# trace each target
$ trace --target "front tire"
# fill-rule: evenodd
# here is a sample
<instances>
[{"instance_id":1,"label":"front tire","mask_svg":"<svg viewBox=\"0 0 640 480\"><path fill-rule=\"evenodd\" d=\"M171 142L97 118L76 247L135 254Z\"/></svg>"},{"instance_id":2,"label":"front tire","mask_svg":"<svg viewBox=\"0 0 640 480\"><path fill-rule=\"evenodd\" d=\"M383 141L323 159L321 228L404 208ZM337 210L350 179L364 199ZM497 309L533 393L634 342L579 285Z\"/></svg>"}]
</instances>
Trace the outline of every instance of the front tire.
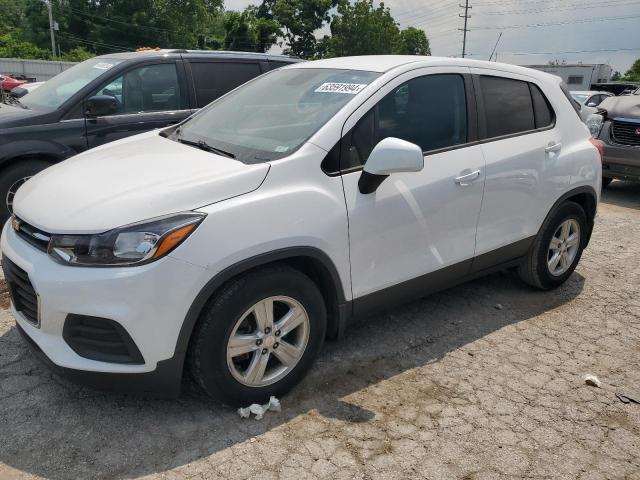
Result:
<instances>
[{"instance_id":1,"label":"front tire","mask_svg":"<svg viewBox=\"0 0 640 480\"><path fill-rule=\"evenodd\" d=\"M560 206L544 223L525 260L519 267L518 272L523 281L536 288L546 290L556 288L566 281L575 269L580 259L587 240L588 225L586 214L581 206L568 200Z\"/></svg>"},{"instance_id":2,"label":"front tire","mask_svg":"<svg viewBox=\"0 0 640 480\"><path fill-rule=\"evenodd\" d=\"M322 346L326 331L326 309L322 295L312 280L301 272L286 266L275 266L241 276L224 287L207 305L194 332L189 351L188 363L193 378L208 394L231 406L246 406L253 403L264 403L272 396L281 396L295 386L306 374Z\"/></svg>"},{"instance_id":3,"label":"front tire","mask_svg":"<svg viewBox=\"0 0 640 480\"><path fill-rule=\"evenodd\" d=\"M4 224L13 212L13 199L17 190L25 181L51 165L51 164L43 160L33 159L27 160L20 160L6 167L0 171L0 200L2 204L0 206L0 224Z\"/></svg>"}]
</instances>

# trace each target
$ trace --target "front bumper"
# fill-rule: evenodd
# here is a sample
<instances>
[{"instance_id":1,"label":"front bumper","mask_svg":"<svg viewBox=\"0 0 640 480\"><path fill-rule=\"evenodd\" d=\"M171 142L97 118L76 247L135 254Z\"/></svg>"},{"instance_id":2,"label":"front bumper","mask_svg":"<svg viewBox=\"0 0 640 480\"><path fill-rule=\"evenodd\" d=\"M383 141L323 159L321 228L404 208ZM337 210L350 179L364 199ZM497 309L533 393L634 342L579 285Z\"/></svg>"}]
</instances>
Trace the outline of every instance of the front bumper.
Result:
<instances>
[{"instance_id":1,"label":"front bumper","mask_svg":"<svg viewBox=\"0 0 640 480\"><path fill-rule=\"evenodd\" d=\"M603 141L604 145L603 177L635 181L640 181L640 147L620 144L616 143L612 138L611 133L611 122L607 121L603 126L599 139Z\"/></svg>"},{"instance_id":2,"label":"front bumper","mask_svg":"<svg viewBox=\"0 0 640 480\"><path fill-rule=\"evenodd\" d=\"M12 306L12 311L19 328L58 371L78 377L90 377L94 374L104 374L95 386L109 387L119 375L135 384L144 377L166 376L168 371L177 372L179 384L182 364L181 354L176 354L177 339L185 317L195 297L208 279L206 269L169 257L143 266L111 268L92 268L68 266L57 263L48 255L29 244L17 235L8 223L4 227L0 243L2 254L27 273L39 300L39 327L32 323ZM93 360L79 355L63 339L64 324L69 314L106 318L115 321L125 329L140 350L143 360L141 364L124 364ZM171 365L178 361L180 369Z\"/></svg>"}]
</instances>

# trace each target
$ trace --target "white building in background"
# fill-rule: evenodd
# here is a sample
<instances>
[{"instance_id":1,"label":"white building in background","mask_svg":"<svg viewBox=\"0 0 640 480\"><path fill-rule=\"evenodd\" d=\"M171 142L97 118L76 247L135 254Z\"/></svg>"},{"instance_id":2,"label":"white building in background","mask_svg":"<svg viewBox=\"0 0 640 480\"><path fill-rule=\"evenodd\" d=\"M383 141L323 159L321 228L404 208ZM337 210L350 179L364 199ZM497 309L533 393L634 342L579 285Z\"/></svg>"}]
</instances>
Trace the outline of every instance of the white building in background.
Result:
<instances>
[{"instance_id":1,"label":"white building in background","mask_svg":"<svg viewBox=\"0 0 640 480\"><path fill-rule=\"evenodd\" d=\"M605 64L559 64L557 65L524 65L526 67L547 72L561 77L570 90L590 90L592 84L599 83L608 82L612 74L612 67Z\"/></svg>"}]
</instances>

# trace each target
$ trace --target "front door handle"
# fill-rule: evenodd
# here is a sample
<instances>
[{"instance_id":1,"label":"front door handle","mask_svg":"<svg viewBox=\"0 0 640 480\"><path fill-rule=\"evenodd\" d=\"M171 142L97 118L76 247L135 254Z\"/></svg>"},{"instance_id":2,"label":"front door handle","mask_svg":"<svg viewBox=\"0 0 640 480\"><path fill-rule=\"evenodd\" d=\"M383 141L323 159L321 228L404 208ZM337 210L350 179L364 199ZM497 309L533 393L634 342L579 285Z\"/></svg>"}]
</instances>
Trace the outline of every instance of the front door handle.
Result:
<instances>
[{"instance_id":1,"label":"front door handle","mask_svg":"<svg viewBox=\"0 0 640 480\"><path fill-rule=\"evenodd\" d=\"M553 142L549 142L548 146L545 148L545 152L547 153L551 153L560 151L562 146L560 142L555 143Z\"/></svg>"},{"instance_id":2,"label":"front door handle","mask_svg":"<svg viewBox=\"0 0 640 480\"><path fill-rule=\"evenodd\" d=\"M480 175L480 170L477 170L470 172L457 177L455 177L454 182L462 186L468 186L473 180L477 179Z\"/></svg>"}]
</instances>

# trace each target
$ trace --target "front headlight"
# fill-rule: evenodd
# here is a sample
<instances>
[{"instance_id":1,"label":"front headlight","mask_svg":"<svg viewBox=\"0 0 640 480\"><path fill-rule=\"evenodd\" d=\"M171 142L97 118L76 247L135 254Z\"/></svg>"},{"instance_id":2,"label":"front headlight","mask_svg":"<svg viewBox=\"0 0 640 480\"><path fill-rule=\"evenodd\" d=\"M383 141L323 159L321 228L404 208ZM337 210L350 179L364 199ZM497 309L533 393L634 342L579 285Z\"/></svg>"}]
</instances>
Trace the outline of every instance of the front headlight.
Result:
<instances>
[{"instance_id":1,"label":"front headlight","mask_svg":"<svg viewBox=\"0 0 640 480\"><path fill-rule=\"evenodd\" d=\"M585 122L591 134L592 138L598 138L600 134L604 121L604 116L595 113L590 115Z\"/></svg>"},{"instance_id":2,"label":"front headlight","mask_svg":"<svg viewBox=\"0 0 640 480\"><path fill-rule=\"evenodd\" d=\"M48 252L56 259L67 264L91 266L117 266L136 265L150 262L158 259L166 255L186 239L202 221L206 215L198 213L189 212L172 215L121 227L104 233L91 235L52 235L48 247Z\"/></svg>"}]
</instances>

